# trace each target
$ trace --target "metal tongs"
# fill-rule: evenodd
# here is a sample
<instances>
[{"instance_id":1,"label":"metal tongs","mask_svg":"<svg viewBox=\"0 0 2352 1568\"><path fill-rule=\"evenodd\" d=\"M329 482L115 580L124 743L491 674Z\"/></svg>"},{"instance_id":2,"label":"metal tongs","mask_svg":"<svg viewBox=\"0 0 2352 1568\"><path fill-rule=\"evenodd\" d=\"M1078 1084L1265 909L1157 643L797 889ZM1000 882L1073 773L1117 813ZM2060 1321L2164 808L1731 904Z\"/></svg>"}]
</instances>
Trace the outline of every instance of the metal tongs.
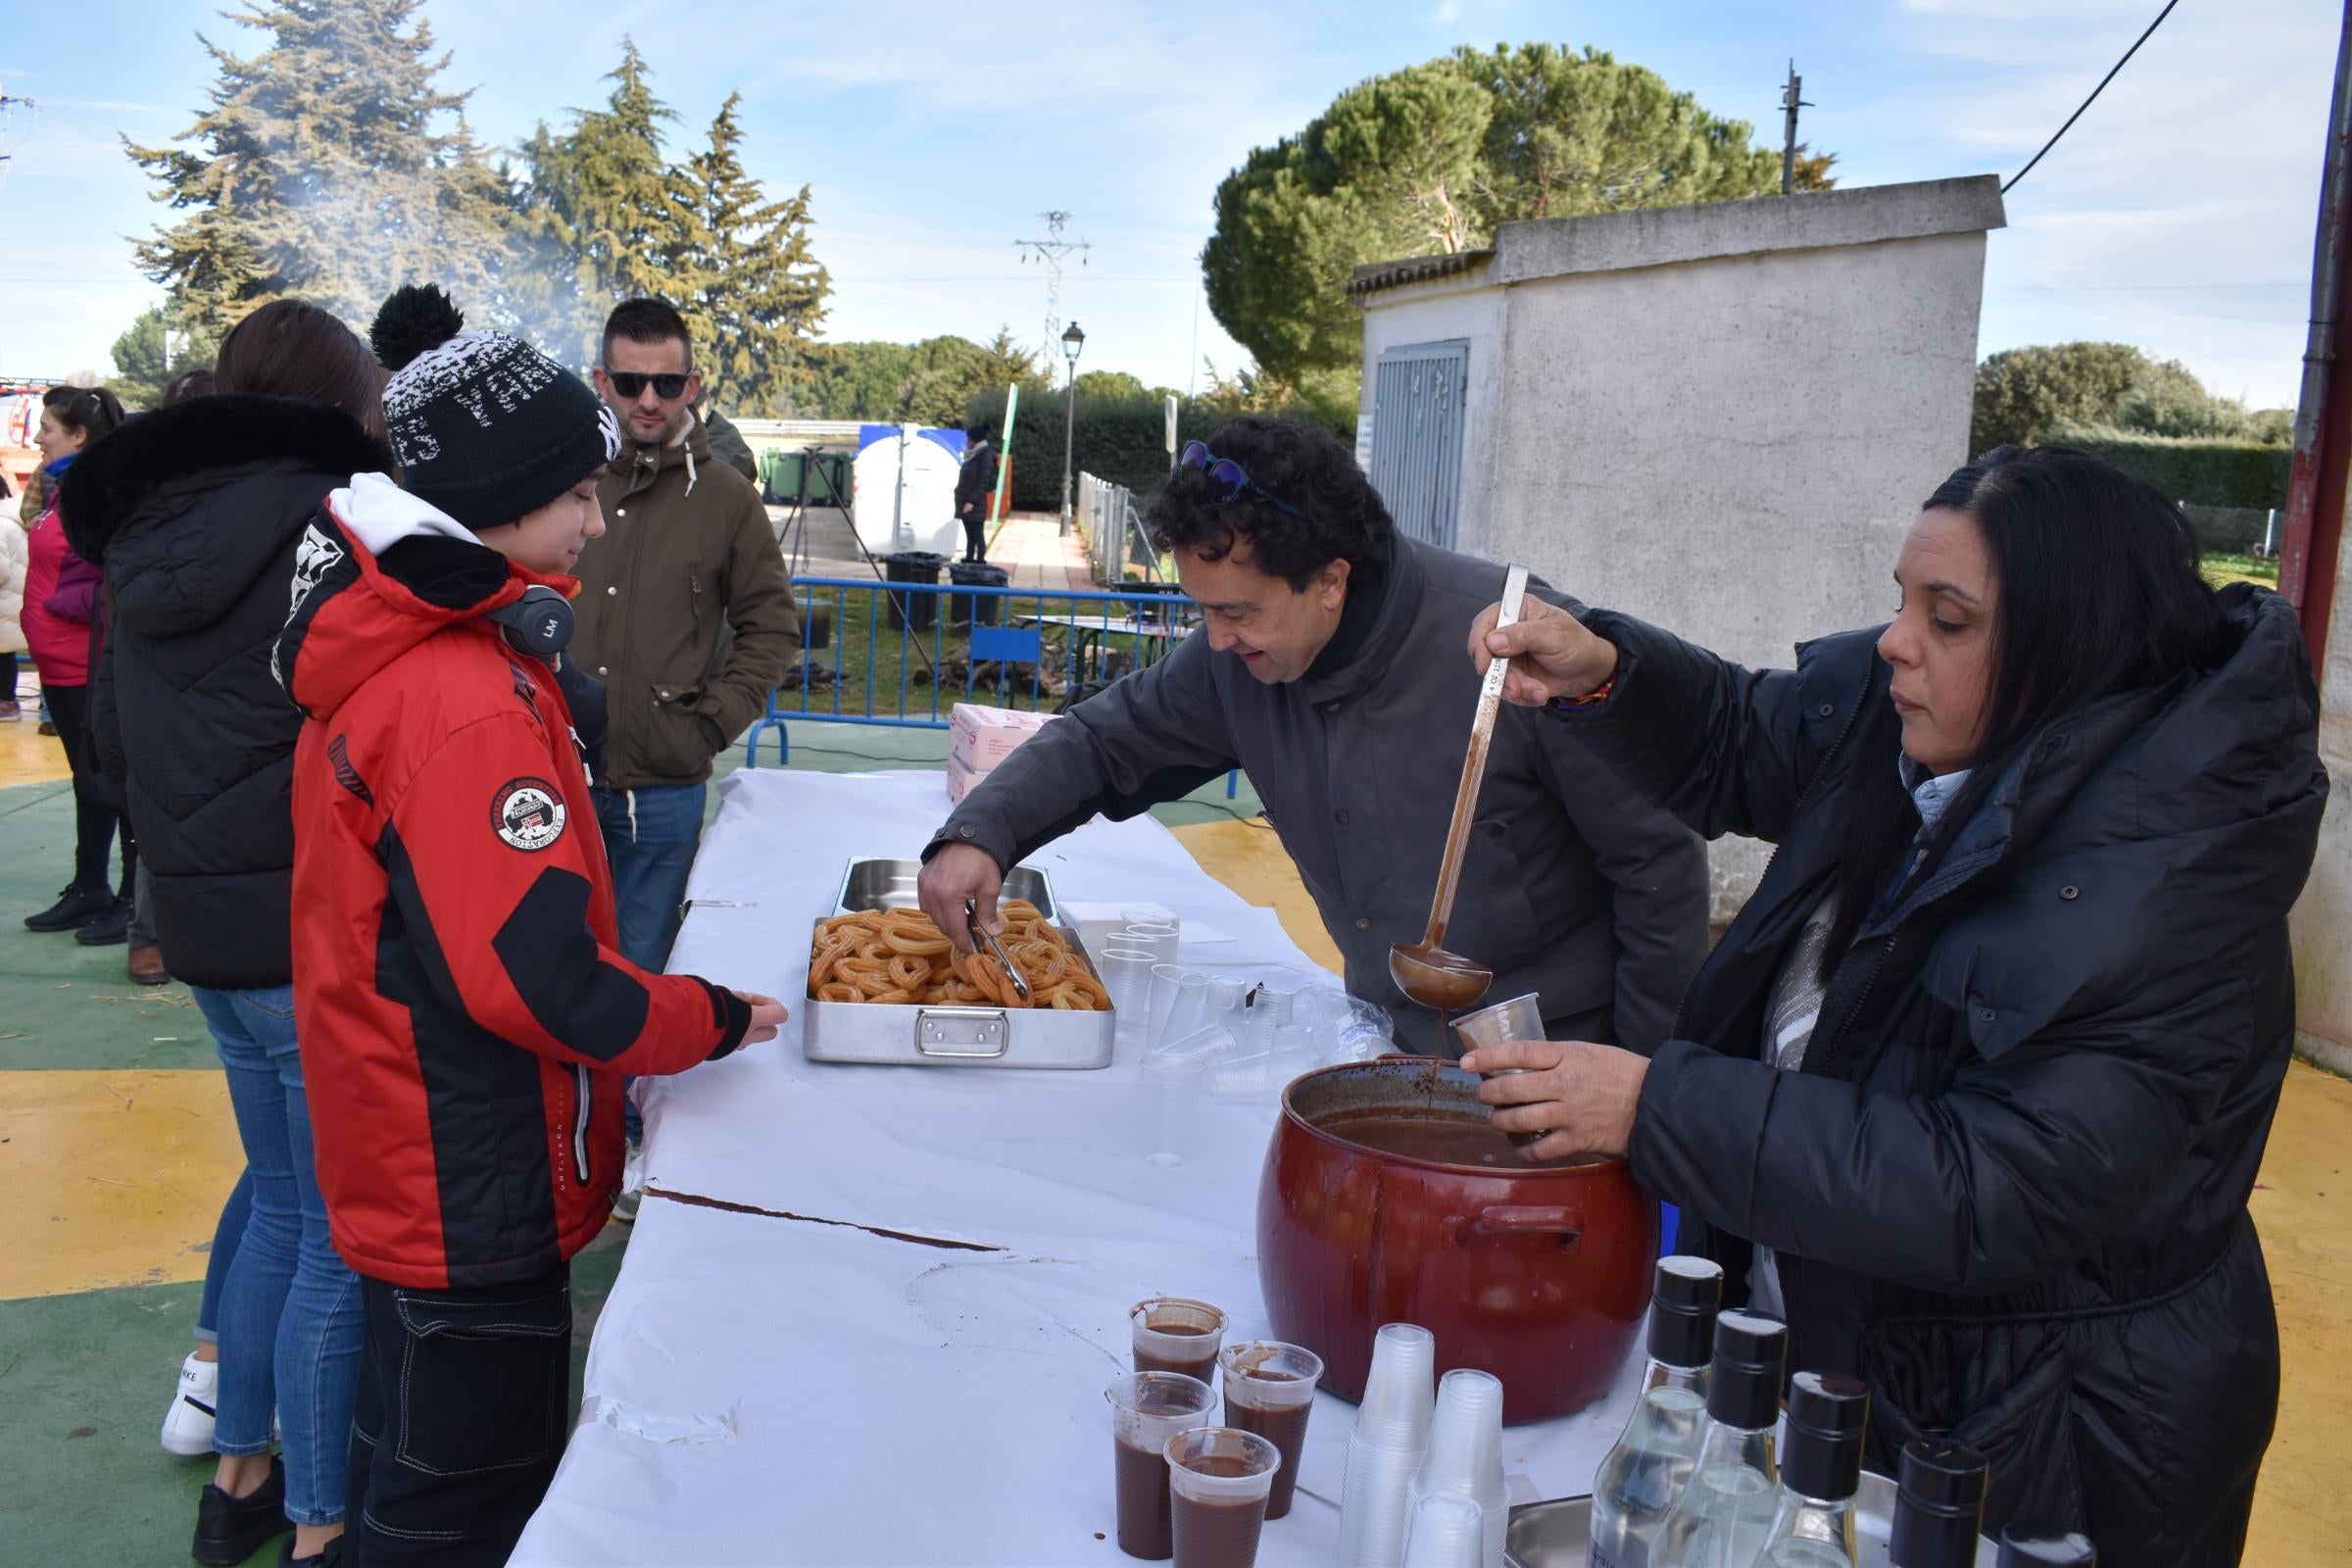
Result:
<instances>
[{"instance_id":1,"label":"metal tongs","mask_svg":"<svg viewBox=\"0 0 2352 1568\"><path fill-rule=\"evenodd\" d=\"M1032 1000L1031 988L1016 964L993 933L981 925L977 918L977 899L967 898L964 902L968 931L1004 968L1016 995L1025 1003Z\"/></svg>"}]
</instances>

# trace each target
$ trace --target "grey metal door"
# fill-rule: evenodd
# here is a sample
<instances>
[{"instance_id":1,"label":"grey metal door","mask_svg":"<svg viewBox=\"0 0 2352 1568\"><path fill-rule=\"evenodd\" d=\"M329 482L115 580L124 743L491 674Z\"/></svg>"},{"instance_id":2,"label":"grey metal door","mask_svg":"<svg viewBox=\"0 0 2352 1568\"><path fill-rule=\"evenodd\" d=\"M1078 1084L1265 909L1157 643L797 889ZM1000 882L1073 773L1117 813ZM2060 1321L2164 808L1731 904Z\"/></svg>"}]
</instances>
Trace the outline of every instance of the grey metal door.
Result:
<instances>
[{"instance_id":1,"label":"grey metal door","mask_svg":"<svg viewBox=\"0 0 2352 1568\"><path fill-rule=\"evenodd\" d=\"M1454 548L1461 476L1468 340L1392 347L1377 362L1374 397L1371 479L1399 529L1410 537L1449 549Z\"/></svg>"}]
</instances>

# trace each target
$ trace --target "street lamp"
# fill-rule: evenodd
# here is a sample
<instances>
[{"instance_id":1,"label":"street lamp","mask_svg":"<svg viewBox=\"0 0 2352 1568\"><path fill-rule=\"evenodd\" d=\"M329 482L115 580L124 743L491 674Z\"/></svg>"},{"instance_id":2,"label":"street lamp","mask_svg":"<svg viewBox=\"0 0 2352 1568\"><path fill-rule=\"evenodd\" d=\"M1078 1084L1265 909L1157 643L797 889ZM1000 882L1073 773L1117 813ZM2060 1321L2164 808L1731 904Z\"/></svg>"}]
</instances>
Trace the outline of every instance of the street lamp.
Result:
<instances>
[{"instance_id":1,"label":"street lamp","mask_svg":"<svg viewBox=\"0 0 2352 1568\"><path fill-rule=\"evenodd\" d=\"M1068 386L1065 413L1065 459L1059 525L1059 533L1065 536L1071 531L1074 438L1074 392L1075 368L1086 335L1074 319L1062 335L1061 340L1068 366Z\"/></svg>"}]
</instances>

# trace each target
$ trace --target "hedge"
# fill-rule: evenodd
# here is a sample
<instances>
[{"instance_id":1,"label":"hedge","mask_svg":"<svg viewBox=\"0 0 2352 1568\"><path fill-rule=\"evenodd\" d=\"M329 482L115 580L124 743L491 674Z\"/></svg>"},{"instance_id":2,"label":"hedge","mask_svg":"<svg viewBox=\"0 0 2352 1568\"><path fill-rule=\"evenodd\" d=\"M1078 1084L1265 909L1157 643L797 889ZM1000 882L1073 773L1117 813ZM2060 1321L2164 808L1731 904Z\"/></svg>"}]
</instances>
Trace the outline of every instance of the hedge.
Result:
<instances>
[{"instance_id":1,"label":"hedge","mask_svg":"<svg viewBox=\"0 0 2352 1568\"><path fill-rule=\"evenodd\" d=\"M1087 472L1134 491L1140 504L1150 498L1168 471L1164 403L1157 397L1095 399L1077 398L1073 472ZM1067 394L1033 396L1025 389L1016 415L1010 503L1015 510L1055 512L1059 509ZM1231 411L1179 402L1178 443L1206 438L1233 416ZM967 407L966 425L984 421L993 429L1003 421L1004 391L1000 388L976 396ZM1351 442L1352 425L1343 430L1308 408L1275 411L1278 416L1321 423Z\"/></svg>"},{"instance_id":2,"label":"hedge","mask_svg":"<svg viewBox=\"0 0 2352 1568\"><path fill-rule=\"evenodd\" d=\"M2106 460L2150 481L2175 501L2209 507L2260 510L2284 507L2291 457L2290 447L2222 439L2175 439L2105 428L2078 428L2047 433L2038 444L2073 448Z\"/></svg>"}]
</instances>

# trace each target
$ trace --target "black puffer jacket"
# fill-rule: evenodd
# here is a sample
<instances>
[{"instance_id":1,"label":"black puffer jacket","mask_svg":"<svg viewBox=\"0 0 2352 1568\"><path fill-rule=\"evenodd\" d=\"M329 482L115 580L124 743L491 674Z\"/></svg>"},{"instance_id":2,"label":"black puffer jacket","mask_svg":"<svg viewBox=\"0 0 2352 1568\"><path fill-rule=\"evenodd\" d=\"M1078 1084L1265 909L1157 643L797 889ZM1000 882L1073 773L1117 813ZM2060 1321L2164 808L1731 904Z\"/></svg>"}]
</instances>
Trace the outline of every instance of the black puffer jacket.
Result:
<instances>
[{"instance_id":1,"label":"black puffer jacket","mask_svg":"<svg viewBox=\"0 0 2352 1568\"><path fill-rule=\"evenodd\" d=\"M60 508L74 547L105 567L116 617L97 678L92 716L103 769L122 784L153 883L153 918L168 970L181 981L224 990L283 985L291 979L288 931L293 846L289 797L293 749L303 719L270 673L270 652L290 610L295 545L327 493L360 471L390 468L390 457L348 416L319 404L249 395L216 395L140 416L95 446L70 469Z\"/></svg>"},{"instance_id":2,"label":"black puffer jacket","mask_svg":"<svg viewBox=\"0 0 2352 1568\"><path fill-rule=\"evenodd\" d=\"M1865 770L1896 768L1893 746L1847 745L1862 706L1889 701L1873 633L1846 634L1801 648L1795 671L1750 672L1633 619L1599 612L1590 624L1621 650L1614 694L1596 714L1567 715L1657 800L1704 834L1748 833L1779 845L1763 882L1698 976L1643 1088L1630 1154L1638 1177L1683 1212L1740 1291L1755 1243L1775 1249L1791 1329L1790 1367L1857 1372L1874 1390L1871 1467L1891 1474L1903 1440L1936 1432L1980 1447L1992 1461L1988 1520L2035 1515L2088 1530L2106 1560L2146 1568L2235 1563L2257 1468L2273 1425L2278 1371L2277 1333L2261 1250L2246 1208L2289 1056L2294 996L2285 918L2311 863L2328 782L2316 755L2316 692L2291 609L2275 595L2234 588L2222 596L2230 653L2198 678L2100 701L2052 724L2005 773L1917 894L1866 922L1838 967L1801 1073L1780 1073L1759 1060L1764 1007L1792 939L1825 889L1844 795Z\"/></svg>"}]
</instances>

